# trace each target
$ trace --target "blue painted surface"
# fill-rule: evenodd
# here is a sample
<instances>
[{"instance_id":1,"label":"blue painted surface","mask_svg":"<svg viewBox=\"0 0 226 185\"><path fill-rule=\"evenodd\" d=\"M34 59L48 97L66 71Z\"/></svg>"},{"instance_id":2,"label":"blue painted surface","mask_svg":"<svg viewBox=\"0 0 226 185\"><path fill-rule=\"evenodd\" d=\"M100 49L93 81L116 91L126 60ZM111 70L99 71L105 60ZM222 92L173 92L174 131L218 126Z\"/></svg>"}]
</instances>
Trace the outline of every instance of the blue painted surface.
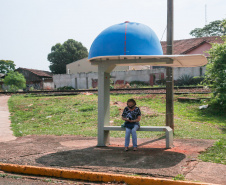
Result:
<instances>
[{"instance_id":1,"label":"blue painted surface","mask_svg":"<svg viewBox=\"0 0 226 185\"><path fill-rule=\"evenodd\" d=\"M108 56L129 55L162 55L163 53L161 45L159 40L154 31L149 27L145 25L140 23L130 22L126 22L111 26L106 29L99 34L93 42L90 49L88 58L103 56Z\"/></svg>"}]
</instances>

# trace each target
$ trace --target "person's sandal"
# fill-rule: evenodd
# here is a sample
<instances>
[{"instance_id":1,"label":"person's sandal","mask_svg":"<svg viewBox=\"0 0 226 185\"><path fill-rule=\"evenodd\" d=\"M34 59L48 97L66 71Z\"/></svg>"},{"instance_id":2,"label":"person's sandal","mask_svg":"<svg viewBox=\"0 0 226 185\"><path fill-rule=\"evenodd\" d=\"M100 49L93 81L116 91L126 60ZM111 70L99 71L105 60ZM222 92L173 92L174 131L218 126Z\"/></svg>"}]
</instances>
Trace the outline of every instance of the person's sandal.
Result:
<instances>
[{"instance_id":1,"label":"person's sandal","mask_svg":"<svg viewBox=\"0 0 226 185\"><path fill-rule=\"evenodd\" d=\"M128 151L128 147L125 147L125 151Z\"/></svg>"},{"instance_id":2,"label":"person's sandal","mask_svg":"<svg viewBox=\"0 0 226 185\"><path fill-rule=\"evenodd\" d=\"M134 146L133 151L137 151L137 147L135 147Z\"/></svg>"}]
</instances>

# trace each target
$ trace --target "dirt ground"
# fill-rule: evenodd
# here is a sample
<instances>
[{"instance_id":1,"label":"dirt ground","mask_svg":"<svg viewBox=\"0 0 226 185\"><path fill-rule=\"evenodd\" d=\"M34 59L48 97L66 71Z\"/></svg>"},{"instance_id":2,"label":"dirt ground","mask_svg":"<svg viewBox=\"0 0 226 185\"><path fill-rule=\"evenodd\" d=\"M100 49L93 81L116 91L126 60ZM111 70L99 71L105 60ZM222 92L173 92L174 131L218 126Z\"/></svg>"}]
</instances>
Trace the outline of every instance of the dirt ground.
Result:
<instances>
[{"instance_id":1,"label":"dirt ground","mask_svg":"<svg viewBox=\"0 0 226 185\"><path fill-rule=\"evenodd\" d=\"M1 150L0 155L0 162L17 164L71 169L122 174L133 174L146 176L170 178L171 179L179 174L183 174L187 180L199 181L204 182L220 184L226 184L225 174L226 170L226 165L201 162L197 159L199 152L204 151L215 142L212 140L180 139L174 140L174 147L171 149L165 149L165 139L161 138L157 139L138 139L139 146L138 151L134 152L132 149L125 153L123 145L124 139L122 138L111 138L111 144L107 147L96 147L97 142L97 138L91 138L75 136L28 136L17 138L16 140L5 142L0 142L0 146ZM212 172L216 169L216 173Z\"/></svg>"}]
</instances>

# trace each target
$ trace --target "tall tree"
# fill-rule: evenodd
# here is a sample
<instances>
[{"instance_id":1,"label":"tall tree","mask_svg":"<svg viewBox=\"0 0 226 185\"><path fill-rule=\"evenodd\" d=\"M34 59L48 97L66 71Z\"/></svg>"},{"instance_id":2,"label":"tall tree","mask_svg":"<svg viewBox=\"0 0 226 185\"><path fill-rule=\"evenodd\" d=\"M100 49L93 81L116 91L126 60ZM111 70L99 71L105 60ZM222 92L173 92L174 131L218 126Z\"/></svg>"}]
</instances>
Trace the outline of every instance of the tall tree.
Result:
<instances>
[{"instance_id":1,"label":"tall tree","mask_svg":"<svg viewBox=\"0 0 226 185\"><path fill-rule=\"evenodd\" d=\"M223 36L224 43L221 44L217 43L213 44L212 47L209 51L210 56L208 62L206 74L206 82L211 84L213 89L213 95L211 103L216 109L220 109L220 111L226 111L226 82L225 84L226 76L226 35L224 38Z\"/></svg>"},{"instance_id":2,"label":"tall tree","mask_svg":"<svg viewBox=\"0 0 226 185\"><path fill-rule=\"evenodd\" d=\"M87 48L82 45L83 44L72 39L69 39L62 44L58 43L54 46L51 49L51 53L48 54L48 60L50 61L50 65L49 67L52 73L57 74L65 74L66 72L66 64L68 64L78 60L84 58L88 56L88 53Z\"/></svg>"},{"instance_id":3,"label":"tall tree","mask_svg":"<svg viewBox=\"0 0 226 185\"><path fill-rule=\"evenodd\" d=\"M15 70L15 66L14 61L8 60L0 60L0 73L6 74L11 71L14 71Z\"/></svg>"},{"instance_id":4,"label":"tall tree","mask_svg":"<svg viewBox=\"0 0 226 185\"><path fill-rule=\"evenodd\" d=\"M204 28L196 28L192 30L189 34L195 37L204 37L215 36L219 36L226 35L225 22L225 20L218 20L211 22L203 27Z\"/></svg>"}]
</instances>

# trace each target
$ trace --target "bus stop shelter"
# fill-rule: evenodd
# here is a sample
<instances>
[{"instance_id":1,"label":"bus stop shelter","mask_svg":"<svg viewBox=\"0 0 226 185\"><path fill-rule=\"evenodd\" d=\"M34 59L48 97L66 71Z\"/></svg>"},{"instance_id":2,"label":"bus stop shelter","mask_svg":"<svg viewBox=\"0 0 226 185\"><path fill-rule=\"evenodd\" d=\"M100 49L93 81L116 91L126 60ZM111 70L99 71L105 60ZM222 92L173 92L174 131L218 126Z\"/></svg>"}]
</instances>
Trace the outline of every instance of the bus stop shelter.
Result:
<instances>
[{"instance_id":1,"label":"bus stop shelter","mask_svg":"<svg viewBox=\"0 0 226 185\"><path fill-rule=\"evenodd\" d=\"M127 22L115 25L114 25L106 29L97 36L92 45L90 49L89 56L89 60L92 65L98 65L98 142L97 146L106 146L110 141L110 135L109 130L104 130L104 126L109 126L110 122L110 74L113 69L117 66L122 66L147 65L154 66L177 67L195 67L202 66L207 64L207 58L203 55L162 55L162 49L159 41L153 30L145 25L138 23L134 23Z\"/></svg>"}]
</instances>

